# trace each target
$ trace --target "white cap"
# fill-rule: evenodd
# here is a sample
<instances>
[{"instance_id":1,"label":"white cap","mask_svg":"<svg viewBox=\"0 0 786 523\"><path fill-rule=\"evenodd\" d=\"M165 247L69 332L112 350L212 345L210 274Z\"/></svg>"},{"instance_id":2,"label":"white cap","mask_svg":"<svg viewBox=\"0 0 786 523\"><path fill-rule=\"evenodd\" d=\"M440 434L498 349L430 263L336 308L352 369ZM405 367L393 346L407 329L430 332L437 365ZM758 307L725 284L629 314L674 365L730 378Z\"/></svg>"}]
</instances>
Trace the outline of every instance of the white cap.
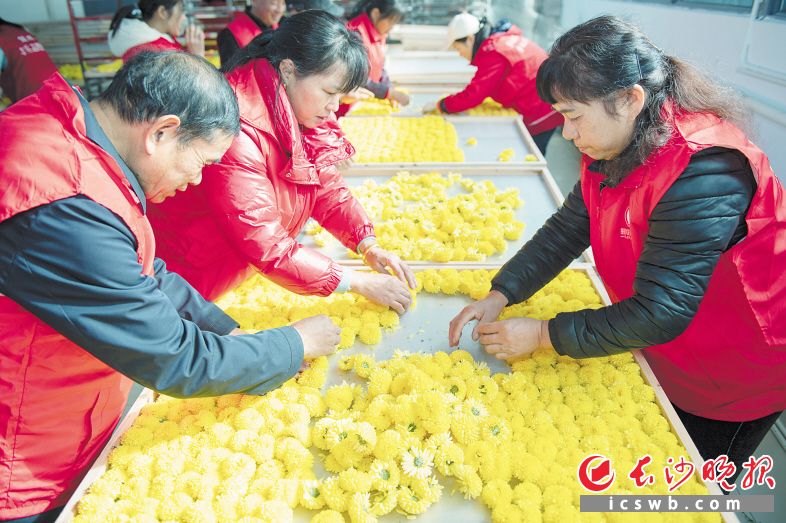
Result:
<instances>
[{"instance_id":1,"label":"white cap","mask_svg":"<svg viewBox=\"0 0 786 523\"><path fill-rule=\"evenodd\" d=\"M446 48L450 48L454 41L460 39L476 34L480 29L480 21L474 16L466 12L463 12L453 17L453 18L448 25L447 33L448 37L446 45Z\"/></svg>"}]
</instances>

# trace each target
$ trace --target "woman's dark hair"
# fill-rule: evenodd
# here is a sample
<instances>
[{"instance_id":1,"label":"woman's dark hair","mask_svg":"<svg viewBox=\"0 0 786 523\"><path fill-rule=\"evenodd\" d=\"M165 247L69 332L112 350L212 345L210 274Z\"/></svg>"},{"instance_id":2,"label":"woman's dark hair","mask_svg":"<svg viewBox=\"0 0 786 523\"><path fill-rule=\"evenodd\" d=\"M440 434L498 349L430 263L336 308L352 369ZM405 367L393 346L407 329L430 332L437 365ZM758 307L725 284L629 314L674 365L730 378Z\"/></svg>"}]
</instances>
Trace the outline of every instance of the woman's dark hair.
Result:
<instances>
[{"instance_id":1,"label":"woman's dark hair","mask_svg":"<svg viewBox=\"0 0 786 523\"><path fill-rule=\"evenodd\" d=\"M229 72L242 65L256 59L266 59L277 72L279 65L286 58L293 62L298 76L306 76L323 73L338 63L346 65L346 75L340 86L340 92L349 92L367 83L369 69L367 52L359 36L355 32L348 30L340 20L326 12L318 10L307 10L284 19L276 31L266 31L252 40L249 45L237 52L223 68L224 72Z\"/></svg>"},{"instance_id":2,"label":"woman's dark hair","mask_svg":"<svg viewBox=\"0 0 786 523\"><path fill-rule=\"evenodd\" d=\"M164 7L170 14L176 5L183 2L183 0L138 0L135 5L129 5L121 7L115 14L112 19L110 25L110 34L114 36L124 19L131 18L141 20L146 22L152 18L159 7Z\"/></svg>"},{"instance_id":3,"label":"woman's dark hair","mask_svg":"<svg viewBox=\"0 0 786 523\"><path fill-rule=\"evenodd\" d=\"M665 101L670 100L678 111L712 113L720 118L740 123L745 121L742 105L731 89L718 85L688 63L663 53L637 27L613 16L601 16L580 24L558 38L551 49L549 58L542 63L537 75L537 88L540 98L551 104L567 100L585 103L600 99L609 115L616 115L620 96L626 90L638 84L645 90L646 98L643 109L635 120L633 138L630 144L615 158L598 162L599 170L606 175L608 185L616 185L631 171L643 163L653 151L665 144L672 134L672 127L661 111Z\"/></svg>"},{"instance_id":4,"label":"woman's dark hair","mask_svg":"<svg viewBox=\"0 0 786 523\"><path fill-rule=\"evenodd\" d=\"M400 21L404 19L407 9L399 0L362 0L357 3L349 18L354 18L364 13L370 16L372 9L379 9L381 19L394 18Z\"/></svg>"},{"instance_id":5,"label":"woman's dark hair","mask_svg":"<svg viewBox=\"0 0 786 523\"><path fill-rule=\"evenodd\" d=\"M493 34L507 31L512 27L512 23L506 19L502 19L493 27L485 16L480 19L480 28L474 35L475 40L474 41L471 58L474 58L481 45L487 38ZM468 36L454 40L460 43L466 43L469 37Z\"/></svg>"},{"instance_id":6,"label":"woman's dark hair","mask_svg":"<svg viewBox=\"0 0 786 523\"><path fill-rule=\"evenodd\" d=\"M240 130L238 103L233 91L224 75L205 59L186 53L174 51L159 52L143 51L131 58L116 74L107 89L99 96L98 101L112 108L125 123L133 124L152 121L161 116L169 114L178 116L181 122L178 130L179 142L184 145L195 139L210 140L219 132L235 136Z\"/></svg>"}]
</instances>

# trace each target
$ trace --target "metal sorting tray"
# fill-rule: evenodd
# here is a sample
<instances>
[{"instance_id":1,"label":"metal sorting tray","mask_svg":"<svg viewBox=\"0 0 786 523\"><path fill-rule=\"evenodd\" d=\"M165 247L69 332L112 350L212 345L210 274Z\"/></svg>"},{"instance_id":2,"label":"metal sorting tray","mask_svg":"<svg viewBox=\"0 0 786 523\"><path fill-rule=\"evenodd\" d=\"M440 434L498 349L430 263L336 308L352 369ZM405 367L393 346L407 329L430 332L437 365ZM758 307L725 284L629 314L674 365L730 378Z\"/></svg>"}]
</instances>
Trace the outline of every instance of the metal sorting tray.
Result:
<instances>
[{"instance_id":1,"label":"metal sorting tray","mask_svg":"<svg viewBox=\"0 0 786 523\"><path fill-rule=\"evenodd\" d=\"M464 152L465 162L455 162L377 163L355 164L353 168L387 165L393 165L402 168L408 168L416 165L428 167L464 165L472 166L493 164L532 168L546 165L546 161L524 125L520 117L515 116L499 117L467 116L446 116L445 118L454 126L458 137L457 146ZM514 158L508 162L500 162L497 157L504 149L514 149ZM526 162L525 157L531 154L537 156L537 161ZM478 143L470 146L465 143L470 137L475 138ZM370 118L373 116L359 116L354 118ZM400 118L415 118L404 116Z\"/></svg>"},{"instance_id":2,"label":"metal sorting tray","mask_svg":"<svg viewBox=\"0 0 786 523\"><path fill-rule=\"evenodd\" d=\"M525 228L520 238L515 241L508 241L508 250L487 257L484 263L502 265L518 251L559 207L564 199L549 171L543 168L528 170L493 168L450 168L438 170L424 167L405 169L408 173L417 174L437 171L445 175L449 173L459 173L464 177L474 181L490 180L500 189L517 188L524 205L515 210L516 219L524 223ZM400 169L375 167L364 169L352 169L343 175L350 187L358 187L368 180L372 180L380 185L392 178ZM340 263L350 265L363 265L361 260L349 257L347 249L331 236L329 242L323 247L317 246L312 235L304 234L298 239L303 245L320 250ZM463 192L462 188L454 186L448 191L449 197ZM451 262L451 266L476 265L480 262ZM410 265L415 266L435 263L428 261L411 261ZM588 253L582 257L583 261L592 261Z\"/></svg>"},{"instance_id":3,"label":"metal sorting tray","mask_svg":"<svg viewBox=\"0 0 786 523\"><path fill-rule=\"evenodd\" d=\"M370 353L378 360L389 359L397 349L413 352L433 353L448 350L447 333L449 320L471 301L467 296L449 296L420 293L414 308L401 317L400 325L395 330L384 333L381 343L372 348L358 342L352 347L330 358L327 386L348 382L358 382L353 376L338 369L339 359L343 356L360 353ZM452 493L452 483L447 478L439 477L444 487L442 498L423 514L412 519L426 523L437 523L448 521L455 523L475 523L491 519L488 510L479 500L466 500L458 493ZM86 493L90 485L101 476L106 469L108 455L119 442L121 435L130 428L143 406L153 400L153 392L146 389L139 397L73 494L56 523L70 522L74 517L79 499ZM701 463L702 459L654 374L640 351L633 351L634 360L641 366L643 378L653 387L658 403L676 435L683 444L694 463ZM493 373L509 372L508 365L486 354L478 343L470 339L472 323L465 327L459 347L471 353L476 360L487 363ZM587 274L606 305L611 303L602 283L591 265L583 264L574 268ZM315 512L296 508L294 520L299 523L307 523ZM394 512L379 519L383 522L406 523L410 518ZM722 513L724 520L729 523L740 523L735 513ZM723 495L716 483L707 483L709 493L713 495ZM315 471L319 477L324 473L319 460L315 460ZM480 266L476 268L497 268L492 265ZM420 268L445 268L434 265ZM663 520L668 522L668 515L663 514Z\"/></svg>"},{"instance_id":4,"label":"metal sorting tray","mask_svg":"<svg viewBox=\"0 0 786 523\"><path fill-rule=\"evenodd\" d=\"M396 117L403 116L415 116L422 115L422 110L425 105L429 103L435 103L446 96L460 92L466 87L466 84L424 85L407 85L402 84L395 87L404 89L410 97L410 104L406 106L400 106L399 111L389 114ZM511 117L515 115L472 115L465 113L454 113L449 116L464 117L481 117L488 118ZM374 116L374 115L355 114L352 108L348 113L349 116L357 117Z\"/></svg>"}]
</instances>

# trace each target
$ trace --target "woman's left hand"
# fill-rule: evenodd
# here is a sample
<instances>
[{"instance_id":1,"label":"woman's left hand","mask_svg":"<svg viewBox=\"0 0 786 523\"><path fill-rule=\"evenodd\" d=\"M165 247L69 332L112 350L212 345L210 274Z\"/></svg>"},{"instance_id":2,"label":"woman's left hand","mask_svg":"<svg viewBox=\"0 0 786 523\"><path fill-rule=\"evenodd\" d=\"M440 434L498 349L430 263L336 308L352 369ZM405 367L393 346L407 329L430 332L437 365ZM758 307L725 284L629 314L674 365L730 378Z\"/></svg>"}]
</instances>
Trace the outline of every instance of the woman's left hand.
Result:
<instances>
[{"instance_id":1,"label":"woman's left hand","mask_svg":"<svg viewBox=\"0 0 786 523\"><path fill-rule=\"evenodd\" d=\"M365 252L363 257L364 263L373 269L378 272L388 274L388 269L392 270L394 275L406 285L412 289L416 288L417 284L414 274L407 264L401 260L398 256L386 250L375 244L367 250Z\"/></svg>"},{"instance_id":2,"label":"woman's left hand","mask_svg":"<svg viewBox=\"0 0 786 523\"><path fill-rule=\"evenodd\" d=\"M486 352L498 358L509 362L531 353L538 349L553 348L548 331L548 322L529 318L514 318L478 325L480 336L479 340Z\"/></svg>"}]
</instances>

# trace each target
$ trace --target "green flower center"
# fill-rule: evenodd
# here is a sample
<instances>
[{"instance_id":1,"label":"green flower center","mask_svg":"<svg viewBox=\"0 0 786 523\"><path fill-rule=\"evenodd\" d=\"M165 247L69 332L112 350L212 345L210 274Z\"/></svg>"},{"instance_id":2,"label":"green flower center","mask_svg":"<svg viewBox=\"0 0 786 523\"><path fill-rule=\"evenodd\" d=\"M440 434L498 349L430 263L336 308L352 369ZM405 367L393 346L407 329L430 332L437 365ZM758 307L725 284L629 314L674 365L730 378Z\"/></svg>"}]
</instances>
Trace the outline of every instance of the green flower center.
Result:
<instances>
[{"instance_id":1,"label":"green flower center","mask_svg":"<svg viewBox=\"0 0 786 523\"><path fill-rule=\"evenodd\" d=\"M382 479L386 481L390 479L390 473L388 470L384 469L383 468L380 475Z\"/></svg>"},{"instance_id":2,"label":"green flower center","mask_svg":"<svg viewBox=\"0 0 786 523\"><path fill-rule=\"evenodd\" d=\"M342 440L346 439L348 437L348 433L345 431L341 431L343 432L339 433L339 439Z\"/></svg>"},{"instance_id":3,"label":"green flower center","mask_svg":"<svg viewBox=\"0 0 786 523\"><path fill-rule=\"evenodd\" d=\"M471 411L473 415L478 416L480 415L480 410L476 407L472 407Z\"/></svg>"},{"instance_id":4,"label":"green flower center","mask_svg":"<svg viewBox=\"0 0 786 523\"><path fill-rule=\"evenodd\" d=\"M413 461L413 462L416 467L420 467L424 466L424 462L422 458L418 456L416 456Z\"/></svg>"},{"instance_id":5,"label":"green flower center","mask_svg":"<svg viewBox=\"0 0 786 523\"><path fill-rule=\"evenodd\" d=\"M414 423L410 423L407 428L409 432L414 432L417 428L416 424L413 422Z\"/></svg>"},{"instance_id":6,"label":"green flower center","mask_svg":"<svg viewBox=\"0 0 786 523\"><path fill-rule=\"evenodd\" d=\"M492 427L491 432L494 436L495 436L499 435L500 431L500 430L499 426L496 425Z\"/></svg>"},{"instance_id":7,"label":"green flower center","mask_svg":"<svg viewBox=\"0 0 786 523\"><path fill-rule=\"evenodd\" d=\"M450 391L452 394L456 394L457 393L459 389L457 385L453 385L452 387L451 385Z\"/></svg>"}]
</instances>

